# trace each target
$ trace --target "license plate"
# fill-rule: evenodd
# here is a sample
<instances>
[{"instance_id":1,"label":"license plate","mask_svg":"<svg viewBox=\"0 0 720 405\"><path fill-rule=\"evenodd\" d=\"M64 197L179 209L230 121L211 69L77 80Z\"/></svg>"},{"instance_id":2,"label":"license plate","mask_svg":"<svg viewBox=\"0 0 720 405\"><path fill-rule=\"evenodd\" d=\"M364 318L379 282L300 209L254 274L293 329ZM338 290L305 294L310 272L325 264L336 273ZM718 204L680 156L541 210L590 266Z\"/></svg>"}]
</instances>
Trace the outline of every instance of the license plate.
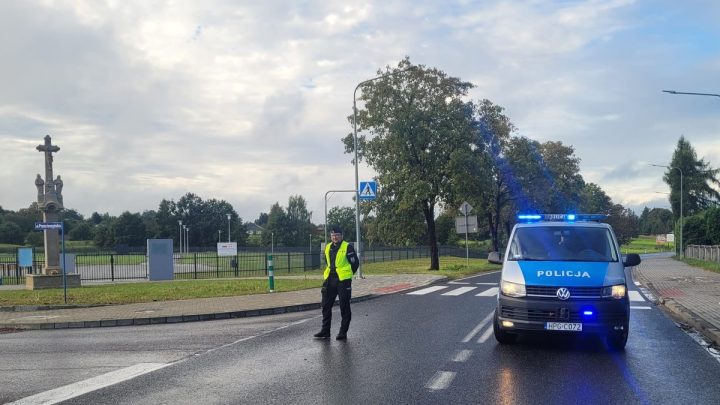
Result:
<instances>
[{"instance_id":1,"label":"license plate","mask_svg":"<svg viewBox=\"0 0 720 405\"><path fill-rule=\"evenodd\" d=\"M550 322L546 322L545 327L546 330L563 331L582 331L582 323L572 323Z\"/></svg>"}]
</instances>

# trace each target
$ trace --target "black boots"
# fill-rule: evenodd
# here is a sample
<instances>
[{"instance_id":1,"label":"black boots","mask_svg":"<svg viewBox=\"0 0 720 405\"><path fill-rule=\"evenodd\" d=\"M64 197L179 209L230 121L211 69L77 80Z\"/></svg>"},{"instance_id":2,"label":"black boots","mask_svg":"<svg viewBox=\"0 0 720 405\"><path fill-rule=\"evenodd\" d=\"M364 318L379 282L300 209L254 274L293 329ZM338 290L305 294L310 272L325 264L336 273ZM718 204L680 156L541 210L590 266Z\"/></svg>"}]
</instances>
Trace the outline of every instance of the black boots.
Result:
<instances>
[{"instance_id":1,"label":"black boots","mask_svg":"<svg viewBox=\"0 0 720 405\"><path fill-rule=\"evenodd\" d=\"M328 330L321 330L321 331L313 335L315 339L326 339L330 338L330 331Z\"/></svg>"},{"instance_id":2,"label":"black boots","mask_svg":"<svg viewBox=\"0 0 720 405\"><path fill-rule=\"evenodd\" d=\"M346 340L347 338L347 333L345 332L341 332L336 336L336 340Z\"/></svg>"}]
</instances>

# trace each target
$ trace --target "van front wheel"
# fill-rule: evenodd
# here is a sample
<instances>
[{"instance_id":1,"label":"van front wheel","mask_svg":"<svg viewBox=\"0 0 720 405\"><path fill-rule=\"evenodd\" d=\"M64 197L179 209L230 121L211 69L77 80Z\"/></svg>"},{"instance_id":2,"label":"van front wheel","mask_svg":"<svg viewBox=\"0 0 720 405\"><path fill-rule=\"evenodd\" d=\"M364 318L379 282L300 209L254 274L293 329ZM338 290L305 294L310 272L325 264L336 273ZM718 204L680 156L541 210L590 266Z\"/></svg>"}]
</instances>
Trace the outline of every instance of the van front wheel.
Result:
<instances>
[{"instance_id":1,"label":"van front wheel","mask_svg":"<svg viewBox=\"0 0 720 405\"><path fill-rule=\"evenodd\" d=\"M518 334L511 333L504 331L500 328L497 312L497 308L494 316L493 329L494 335L496 340L501 344L510 344L514 343L517 339Z\"/></svg>"},{"instance_id":2,"label":"van front wheel","mask_svg":"<svg viewBox=\"0 0 720 405\"><path fill-rule=\"evenodd\" d=\"M619 351L624 351L627 342L628 336L628 331L626 327L625 330L619 333L615 332L610 333L607 337L608 346L612 349Z\"/></svg>"}]
</instances>

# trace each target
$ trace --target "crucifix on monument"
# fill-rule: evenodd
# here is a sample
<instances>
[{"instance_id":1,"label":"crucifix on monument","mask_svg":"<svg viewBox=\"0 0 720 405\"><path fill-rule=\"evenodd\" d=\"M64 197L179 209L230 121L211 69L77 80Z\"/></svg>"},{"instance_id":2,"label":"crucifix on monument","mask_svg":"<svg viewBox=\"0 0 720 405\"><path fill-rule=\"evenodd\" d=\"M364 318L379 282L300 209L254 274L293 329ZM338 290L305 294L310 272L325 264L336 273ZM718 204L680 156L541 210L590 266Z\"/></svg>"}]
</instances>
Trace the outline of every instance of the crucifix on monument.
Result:
<instances>
[{"instance_id":1,"label":"crucifix on monument","mask_svg":"<svg viewBox=\"0 0 720 405\"><path fill-rule=\"evenodd\" d=\"M53 154L61 149L57 146L52 144L50 135L45 135L43 144L36 146L37 150L44 153L45 169L45 179L38 173L34 183L37 188L37 200L39 209L43 214L43 222L59 222L59 213L63 208L62 188L63 182L59 175L53 180ZM61 286L60 245L59 229L44 229L44 238L45 262L41 275L29 275L26 279L26 286L31 289L42 288L52 288ZM68 285L80 286L80 274L67 274Z\"/></svg>"}]
</instances>

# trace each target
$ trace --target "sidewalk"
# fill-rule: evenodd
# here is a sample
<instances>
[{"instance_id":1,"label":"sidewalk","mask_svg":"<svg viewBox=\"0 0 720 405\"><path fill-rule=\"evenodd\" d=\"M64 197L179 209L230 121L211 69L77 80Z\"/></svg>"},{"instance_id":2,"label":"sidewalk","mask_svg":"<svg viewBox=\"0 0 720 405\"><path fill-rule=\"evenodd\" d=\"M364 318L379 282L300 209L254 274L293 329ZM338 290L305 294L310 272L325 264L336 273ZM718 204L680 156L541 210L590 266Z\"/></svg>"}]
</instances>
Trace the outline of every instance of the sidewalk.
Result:
<instances>
[{"instance_id":1,"label":"sidewalk","mask_svg":"<svg viewBox=\"0 0 720 405\"><path fill-rule=\"evenodd\" d=\"M306 290L228 297L156 302L83 308L42 310L0 311L0 328L29 329L50 329L140 325L198 321L267 315L318 309L320 308L320 288ZM427 285L446 280L444 276L416 274L371 276L353 280L352 302L365 300L384 295Z\"/></svg>"},{"instance_id":2,"label":"sidewalk","mask_svg":"<svg viewBox=\"0 0 720 405\"><path fill-rule=\"evenodd\" d=\"M633 270L633 277L655 295L656 303L663 306L673 318L692 327L711 341L717 346L720 346L720 273L703 270L672 259L668 257L649 256L643 258L642 264Z\"/></svg>"}]
</instances>

